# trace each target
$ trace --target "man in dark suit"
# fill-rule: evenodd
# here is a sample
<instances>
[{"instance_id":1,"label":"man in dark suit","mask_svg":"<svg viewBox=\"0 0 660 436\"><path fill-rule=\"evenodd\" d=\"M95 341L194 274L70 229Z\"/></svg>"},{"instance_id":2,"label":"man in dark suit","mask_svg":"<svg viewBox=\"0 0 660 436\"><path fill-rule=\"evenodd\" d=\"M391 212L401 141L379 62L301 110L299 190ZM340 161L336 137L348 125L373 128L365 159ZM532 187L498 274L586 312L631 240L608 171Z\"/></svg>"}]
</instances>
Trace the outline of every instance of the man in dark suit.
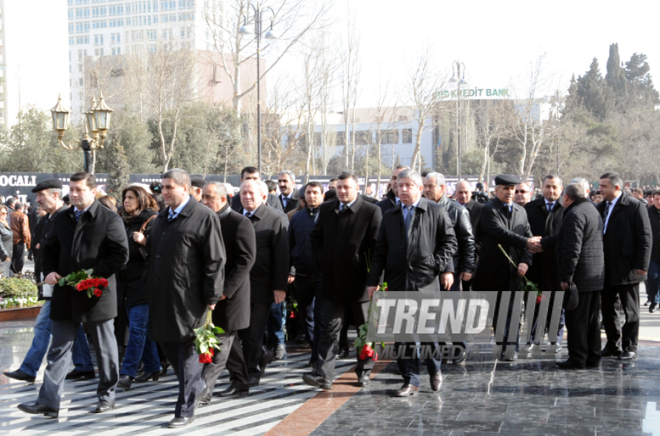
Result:
<instances>
[{"instance_id":1,"label":"man in dark suit","mask_svg":"<svg viewBox=\"0 0 660 436\"><path fill-rule=\"evenodd\" d=\"M452 259L459 246L454 231L451 219L443 207L422 197L423 182L421 177L416 171L404 170L399 173L397 183L401 204L387 212L383 218L367 284L370 297L376 290L382 273L385 272L384 279L390 290L399 292L418 291L433 293L441 291L441 276L451 276L453 272ZM419 358L409 352L411 344L397 343L397 347L404 347L405 356L396 360L405 383L395 396L402 397L417 395L420 381ZM442 380L440 369L442 359L426 358L432 391L439 391ZM438 173L430 173L428 177L436 178ZM433 259L433 268L429 268L429 259Z\"/></svg>"},{"instance_id":2,"label":"man in dark suit","mask_svg":"<svg viewBox=\"0 0 660 436\"><path fill-rule=\"evenodd\" d=\"M655 312L660 301L660 190L652 191L652 203L647 209L652 232L652 249L646 285L648 296L650 303L649 310L650 314Z\"/></svg>"},{"instance_id":3,"label":"man in dark suit","mask_svg":"<svg viewBox=\"0 0 660 436\"><path fill-rule=\"evenodd\" d=\"M320 298L322 281L321 270L315 259L311 242L311 235L319 216L319 208L323 201L323 186L318 182L311 181L305 187L305 207L291 218L288 231L289 237L289 246L291 253L291 264L295 272L294 280L296 293L296 300L298 304L298 316L303 319L302 323L307 341L311 345L312 353L309 364L313 367L318 359L318 341L320 333L320 328L317 320L320 307L316 298Z\"/></svg>"},{"instance_id":4,"label":"man in dark suit","mask_svg":"<svg viewBox=\"0 0 660 436\"><path fill-rule=\"evenodd\" d=\"M603 218L604 224L605 281L602 295L602 307L603 321L607 336L607 344L601 352L601 357L618 356L622 360L636 359L639 328L639 282L646 279L651 253L652 237L648 213L644 204L622 191L623 181L620 175L614 172L607 172L601 176L599 183L603 201L596 207ZM618 317L619 306L624 310L625 320L622 327Z\"/></svg>"},{"instance_id":5,"label":"man in dark suit","mask_svg":"<svg viewBox=\"0 0 660 436\"><path fill-rule=\"evenodd\" d=\"M548 175L543 178L542 198L531 201L524 206L527 213L531 231L533 235L543 237L555 235L560 231L564 209L559 200L563 188L563 184L560 178L554 175ZM550 306L554 297L554 292L558 290L557 265L554 247L549 247L542 252L534 254L532 264L526 276L530 281L539 285L541 291L553 292ZM561 353L561 343L563 338L564 322L564 315L562 311L557 338L548 338L553 345L555 353ZM533 350L534 344L533 339L536 333L538 312L538 303L534 315L529 350Z\"/></svg>"},{"instance_id":6,"label":"man in dark suit","mask_svg":"<svg viewBox=\"0 0 660 436\"><path fill-rule=\"evenodd\" d=\"M155 218L146 246L148 255L143 276L149 301L149 337L160 344L177 376L179 384L179 393L175 408L175 416L169 423L169 428L181 428L193 421L197 402L207 394L209 389L202 378L202 368L193 343L195 337L194 330L202 326L206 320L207 310L214 310L217 302L223 295L224 267L226 256L218 217L213 211L197 202L191 195L191 182L188 173L181 169L171 169L162 175L162 194L167 207Z\"/></svg>"},{"instance_id":7,"label":"man in dark suit","mask_svg":"<svg viewBox=\"0 0 660 436\"><path fill-rule=\"evenodd\" d=\"M467 209L470 217L470 221L475 242L475 266L478 262L481 245L478 235L480 229L479 222L483 205L483 204L472 199L473 192L470 183L464 180L462 180L457 183L454 195L456 202ZM462 280L462 287L463 291L470 291L472 284L472 276L469 280Z\"/></svg>"},{"instance_id":8,"label":"man in dark suit","mask_svg":"<svg viewBox=\"0 0 660 436\"><path fill-rule=\"evenodd\" d=\"M263 337L272 303L282 303L285 299L289 272L288 219L285 215L265 205L268 191L265 183L261 181L247 180L241 186L240 197L245 216L252 222L256 236L256 260L250 272L251 303L249 327L239 331L249 375L249 386L257 386L266 366L272 359L272 354L263 348Z\"/></svg>"},{"instance_id":9,"label":"man in dark suit","mask_svg":"<svg viewBox=\"0 0 660 436\"><path fill-rule=\"evenodd\" d=\"M397 178L399 173L405 169L410 169L406 166L399 165L392 171L390 179L390 190L386 193L385 198L375 204L381 209L382 215L390 209L394 207L400 202L398 197L398 193Z\"/></svg>"},{"instance_id":10,"label":"man in dark suit","mask_svg":"<svg viewBox=\"0 0 660 436\"><path fill-rule=\"evenodd\" d=\"M603 225L602 220L596 209L591 205L583 185L570 183L564 190L563 201L565 209L562 224L557 235L544 237L541 242L545 253L554 248L560 286L567 293L576 292L565 300L571 305L565 311L569 359L556 365L562 369L574 369L595 368L599 366L601 341L599 320L600 296L604 278ZM571 302L578 298L576 307Z\"/></svg>"},{"instance_id":11,"label":"man in dark suit","mask_svg":"<svg viewBox=\"0 0 660 436\"><path fill-rule=\"evenodd\" d=\"M12 261L16 272L21 273L24 266L24 259L25 249L30 249L31 236L28 217L23 212L23 204L19 202L14 203L15 210L9 216L10 227L13 233L13 248Z\"/></svg>"},{"instance_id":12,"label":"man in dark suit","mask_svg":"<svg viewBox=\"0 0 660 436\"><path fill-rule=\"evenodd\" d=\"M283 208L284 213L287 213L298 208L299 199L295 183L295 174L291 171L285 170L278 173L278 185L280 192L278 198Z\"/></svg>"},{"instance_id":13,"label":"man in dark suit","mask_svg":"<svg viewBox=\"0 0 660 436\"><path fill-rule=\"evenodd\" d=\"M114 408L115 390L119 378L117 345L114 335L113 320L117 315L117 302L114 275L128 259L128 244L124 226L119 216L101 205L96 199L96 180L94 175L82 172L72 175L70 179L70 196L73 207L64 213L57 214L53 231L45 241L42 268L46 283L54 287L51 303L51 328L52 340L48 354L48 364L37 402L31 405L19 404L19 409L25 412L57 417L64 383L71 357L71 351L81 320L90 332L97 356L100 379L97 391L98 401L95 412L99 413ZM71 273L91 269L93 276L107 278L111 284L100 297L93 295L90 299L86 293L75 291L70 285L59 286L59 279Z\"/></svg>"},{"instance_id":14,"label":"man in dark suit","mask_svg":"<svg viewBox=\"0 0 660 436\"><path fill-rule=\"evenodd\" d=\"M358 192L359 187L356 174L349 172L344 172L338 177L337 198L322 204L319 217L311 236L312 246L321 268L323 278L320 302L320 337L317 345L319 357L314 373L302 376L306 384L331 391L334 375L338 337L346 316L346 311L350 310L357 327L366 321L369 297L366 288L369 260L373 253L382 215L379 207L364 201ZM373 367L373 359L360 360L359 355L356 370L359 386L366 386L370 381L370 374Z\"/></svg>"},{"instance_id":15,"label":"man in dark suit","mask_svg":"<svg viewBox=\"0 0 660 436\"><path fill-rule=\"evenodd\" d=\"M525 275L532 261L531 251L540 251L539 238L532 235L524 208L513 202L515 186L520 182L517 177L509 175L501 175L496 177L496 198L485 204L482 210L480 221L481 249L480 259L473 280L473 289L478 292L493 291L499 292L495 314L499 313L499 304L503 292L512 292L511 296L504 331L503 342L496 343L503 346L502 355L508 362L517 359L518 349L518 337L514 343L508 341L509 328L519 329L519 321L511 319L515 292L521 290L521 277ZM517 266L515 269L497 245L501 245ZM497 319L493 321L497 326Z\"/></svg>"},{"instance_id":16,"label":"man in dark suit","mask_svg":"<svg viewBox=\"0 0 660 436\"><path fill-rule=\"evenodd\" d=\"M250 180L261 181L260 174L257 168L253 167L244 167L241 172L241 179L240 177L241 184L245 181ZM282 204L276 195L268 193L267 198L265 204L281 212L283 212ZM241 203L240 195L236 195L232 198L231 207L232 209L240 213L244 213L243 207Z\"/></svg>"},{"instance_id":17,"label":"man in dark suit","mask_svg":"<svg viewBox=\"0 0 660 436\"><path fill-rule=\"evenodd\" d=\"M213 322L225 332L218 336L220 351L215 353L212 362L204 365L202 377L210 390L207 396L200 400L204 403L210 402L212 391L217 379L226 366L232 376L231 386L220 394L224 397L246 395L249 390L249 377L238 335L238 331L248 327L250 318L250 271L256 259L256 239L254 229L249 219L229 208L226 186L217 182L208 182L204 187L202 193L203 203L218 215L226 253L225 274L223 293L213 312Z\"/></svg>"}]
</instances>

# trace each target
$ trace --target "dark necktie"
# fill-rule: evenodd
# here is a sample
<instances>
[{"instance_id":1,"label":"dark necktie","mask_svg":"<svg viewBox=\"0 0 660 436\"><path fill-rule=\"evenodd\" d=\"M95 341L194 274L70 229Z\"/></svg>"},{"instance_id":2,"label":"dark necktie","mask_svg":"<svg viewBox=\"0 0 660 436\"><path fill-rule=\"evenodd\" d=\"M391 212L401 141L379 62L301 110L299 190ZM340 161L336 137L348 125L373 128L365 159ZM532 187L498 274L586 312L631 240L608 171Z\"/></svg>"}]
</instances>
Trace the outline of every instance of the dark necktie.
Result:
<instances>
[{"instance_id":1,"label":"dark necktie","mask_svg":"<svg viewBox=\"0 0 660 436\"><path fill-rule=\"evenodd\" d=\"M407 211L407 213L404 219L404 223L406 231L407 233L409 230L410 224L412 220L414 206L410 205L412 206L404 206Z\"/></svg>"},{"instance_id":2,"label":"dark necktie","mask_svg":"<svg viewBox=\"0 0 660 436\"><path fill-rule=\"evenodd\" d=\"M340 213L345 211L347 208L346 204L340 203L340 205L339 209Z\"/></svg>"},{"instance_id":3,"label":"dark necktie","mask_svg":"<svg viewBox=\"0 0 660 436\"><path fill-rule=\"evenodd\" d=\"M78 222L84 211L80 211L76 209L74 210L76 222Z\"/></svg>"},{"instance_id":4,"label":"dark necktie","mask_svg":"<svg viewBox=\"0 0 660 436\"><path fill-rule=\"evenodd\" d=\"M171 221L176 218L178 214L176 213L171 209L169 210L168 221Z\"/></svg>"},{"instance_id":5,"label":"dark necktie","mask_svg":"<svg viewBox=\"0 0 660 436\"><path fill-rule=\"evenodd\" d=\"M603 212L603 219L606 220L609 213L609 211L611 207L611 203L612 202L608 201L606 202L606 206Z\"/></svg>"},{"instance_id":6,"label":"dark necktie","mask_svg":"<svg viewBox=\"0 0 660 436\"><path fill-rule=\"evenodd\" d=\"M552 203L547 203L547 208L548 212L552 212L552 211L554 207L554 202L550 202Z\"/></svg>"}]
</instances>

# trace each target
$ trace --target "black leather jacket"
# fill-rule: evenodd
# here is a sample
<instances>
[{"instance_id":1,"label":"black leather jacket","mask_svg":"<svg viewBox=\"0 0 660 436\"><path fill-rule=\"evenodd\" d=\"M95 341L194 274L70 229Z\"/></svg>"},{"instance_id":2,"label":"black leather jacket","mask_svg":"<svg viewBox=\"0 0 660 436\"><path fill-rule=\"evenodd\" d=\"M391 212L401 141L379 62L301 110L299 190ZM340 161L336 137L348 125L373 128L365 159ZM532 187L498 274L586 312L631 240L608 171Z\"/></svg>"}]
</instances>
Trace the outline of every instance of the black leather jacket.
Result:
<instances>
[{"instance_id":1,"label":"black leather jacket","mask_svg":"<svg viewBox=\"0 0 660 436\"><path fill-rule=\"evenodd\" d=\"M452 200L445 195L439 200L438 204L444 207L450 218L458 243L458 247L453 256L454 270L457 275L463 272L474 273L476 267L475 262L475 241L472 229L468 210L453 200Z\"/></svg>"}]
</instances>

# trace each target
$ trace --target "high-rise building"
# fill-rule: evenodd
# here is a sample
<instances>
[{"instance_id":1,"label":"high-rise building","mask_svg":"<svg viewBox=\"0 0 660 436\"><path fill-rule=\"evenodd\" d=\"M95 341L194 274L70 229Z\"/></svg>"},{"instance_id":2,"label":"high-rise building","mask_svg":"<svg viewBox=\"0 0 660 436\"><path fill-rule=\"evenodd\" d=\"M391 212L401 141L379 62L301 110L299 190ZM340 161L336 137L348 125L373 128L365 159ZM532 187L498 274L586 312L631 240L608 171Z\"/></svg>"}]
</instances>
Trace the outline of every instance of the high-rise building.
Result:
<instances>
[{"instance_id":1,"label":"high-rise building","mask_svg":"<svg viewBox=\"0 0 660 436\"><path fill-rule=\"evenodd\" d=\"M6 130L16 123L19 112L26 109L31 105L42 111L50 109L57 101L58 93L68 94L66 51L66 34L64 28L66 8L60 1L49 1L39 2L39 13L34 13L34 2L10 0L0 0L0 130Z\"/></svg>"},{"instance_id":2,"label":"high-rise building","mask_svg":"<svg viewBox=\"0 0 660 436\"><path fill-rule=\"evenodd\" d=\"M72 114L77 119L86 111L85 82L90 77L85 77L85 57L115 56L156 51L159 42L175 39L186 42L188 47L195 49L207 49L206 44L203 39L205 25L202 11L203 0L141 0L137 1L119 0L68 0L68 13L69 55Z\"/></svg>"}]
</instances>

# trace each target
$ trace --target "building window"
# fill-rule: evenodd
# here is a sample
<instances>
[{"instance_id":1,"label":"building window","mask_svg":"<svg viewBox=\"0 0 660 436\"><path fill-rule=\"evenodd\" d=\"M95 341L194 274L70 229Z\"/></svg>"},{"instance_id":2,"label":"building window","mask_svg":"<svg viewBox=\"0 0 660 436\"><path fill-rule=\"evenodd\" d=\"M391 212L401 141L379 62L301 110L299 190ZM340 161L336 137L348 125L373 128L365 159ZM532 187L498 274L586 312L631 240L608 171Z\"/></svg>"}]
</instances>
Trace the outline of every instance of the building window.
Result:
<instances>
[{"instance_id":1,"label":"building window","mask_svg":"<svg viewBox=\"0 0 660 436\"><path fill-rule=\"evenodd\" d=\"M89 32L91 25L90 27L90 22L84 22L84 26L85 32Z\"/></svg>"},{"instance_id":2,"label":"building window","mask_svg":"<svg viewBox=\"0 0 660 436\"><path fill-rule=\"evenodd\" d=\"M79 72L83 72L83 65L81 62L79 65L78 63L78 68Z\"/></svg>"},{"instance_id":3,"label":"building window","mask_svg":"<svg viewBox=\"0 0 660 436\"><path fill-rule=\"evenodd\" d=\"M68 19L71 20L74 18L74 13L73 9L68 9Z\"/></svg>"},{"instance_id":4,"label":"building window","mask_svg":"<svg viewBox=\"0 0 660 436\"><path fill-rule=\"evenodd\" d=\"M385 130L381 131L382 138L381 143L386 144L398 144L399 142L399 131L395 129L390 129L392 130Z\"/></svg>"},{"instance_id":5,"label":"building window","mask_svg":"<svg viewBox=\"0 0 660 436\"><path fill-rule=\"evenodd\" d=\"M125 12L126 14L130 14L131 12L131 7L129 3L126 3L125 6Z\"/></svg>"},{"instance_id":6,"label":"building window","mask_svg":"<svg viewBox=\"0 0 660 436\"><path fill-rule=\"evenodd\" d=\"M157 37L157 33L156 30L151 30L147 31L147 36L150 41L156 41Z\"/></svg>"},{"instance_id":7,"label":"building window","mask_svg":"<svg viewBox=\"0 0 660 436\"><path fill-rule=\"evenodd\" d=\"M114 44L119 44L121 41L121 34L119 33L111 33L111 43Z\"/></svg>"},{"instance_id":8,"label":"building window","mask_svg":"<svg viewBox=\"0 0 660 436\"><path fill-rule=\"evenodd\" d=\"M96 46L100 46L103 45L103 35L101 34L97 35L94 35L94 43Z\"/></svg>"},{"instance_id":9,"label":"building window","mask_svg":"<svg viewBox=\"0 0 660 436\"><path fill-rule=\"evenodd\" d=\"M104 49L102 48L99 48L95 49L95 55L98 56L103 56L104 54Z\"/></svg>"},{"instance_id":10,"label":"building window","mask_svg":"<svg viewBox=\"0 0 660 436\"><path fill-rule=\"evenodd\" d=\"M69 40L69 45L74 45L74 37L70 37Z\"/></svg>"},{"instance_id":11,"label":"building window","mask_svg":"<svg viewBox=\"0 0 660 436\"><path fill-rule=\"evenodd\" d=\"M76 26L76 33L83 33L83 23L77 23Z\"/></svg>"},{"instance_id":12,"label":"building window","mask_svg":"<svg viewBox=\"0 0 660 436\"><path fill-rule=\"evenodd\" d=\"M74 33L74 24L69 24L68 27L68 33L70 34Z\"/></svg>"},{"instance_id":13,"label":"building window","mask_svg":"<svg viewBox=\"0 0 660 436\"><path fill-rule=\"evenodd\" d=\"M112 50L112 55L119 55L121 54L121 50L120 47L113 47Z\"/></svg>"},{"instance_id":14,"label":"building window","mask_svg":"<svg viewBox=\"0 0 660 436\"><path fill-rule=\"evenodd\" d=\"M412 144L412 129L402 129L402 143L407 144Z\"/></svg>"},{"instance_id":15,"label":"building window","mask_svg":"<svg viewBox=\"0 0 660 436\"><path fill-rule=\"evenodd\" d=\"M79 78L79 86L83 86L84 84L83 78ZM81 113L82 111L82 106L81 108Z\"/></svg>"}]
</instances>

